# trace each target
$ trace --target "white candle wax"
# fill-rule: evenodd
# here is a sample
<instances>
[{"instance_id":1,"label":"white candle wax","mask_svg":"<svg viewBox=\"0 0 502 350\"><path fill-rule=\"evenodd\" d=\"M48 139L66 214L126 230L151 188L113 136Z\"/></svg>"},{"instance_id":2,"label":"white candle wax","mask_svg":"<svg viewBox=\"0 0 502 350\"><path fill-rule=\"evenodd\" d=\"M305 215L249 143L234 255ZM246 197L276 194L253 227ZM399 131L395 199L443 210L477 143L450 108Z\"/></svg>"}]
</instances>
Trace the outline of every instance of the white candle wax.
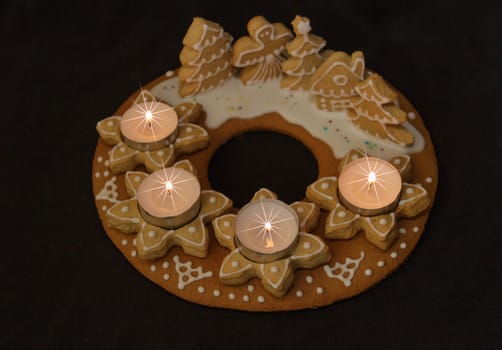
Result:
<instances>
[{"instance_id":1,"label":"white candle wax","mask_svg":"<svg viewBox=\"0 0 502 350\"><path fill-rule=\"evenodd\" d=\"M286 204L278 200L272 199L265 199L253 202L246 205L238 212L235 225L236 242L242 254L252 260L260 262L268 262L276 260L287 255L295 245L297 240L299 228L299 220L295 211Z\"/></svg>"},{"instance_id":2,"label":"white candle wax","mask_svg":"<svg viewBox=\"0 0 502 350\"><path fill-rule=\"evenodd\" d=\"M124 141L133 148L143 150L155 150L165 147L174 141L178 133L178 118L174 108L164 103L153 101L149 101L135 104L124 113L120 122L120 128Z\"/></svg>"},{"instance_id":3,"label":"white candle wax","mask_svg":"<svg viewBox=\"0 0 502 350\"><path fill-rule=\"evenodd\" d=\"M386 161L375 157L364 157L353 161L347 164L343 169L338 180L338 188L340 199L343 205L353 211L367 216L384 214L393 210L397 204L399 199L402 186L402 180L398 171L393 165Z\"/></svg>"},{"instance_id":4,"label":"white candle wax","mask_svg":"<svg viewBox=\"0 0 502 350\"><path fill-rule=\"evenodd\" d=\"M200 195L201 191L200 184L196 177L191 173L183 169L173 167L159 170L151 174L143 180L138 189L138 202L141 212L146 220L152 224L163 227L170 228L178 227L192 220L197 214L200 208Z\"/></svg>"}]
</instances>

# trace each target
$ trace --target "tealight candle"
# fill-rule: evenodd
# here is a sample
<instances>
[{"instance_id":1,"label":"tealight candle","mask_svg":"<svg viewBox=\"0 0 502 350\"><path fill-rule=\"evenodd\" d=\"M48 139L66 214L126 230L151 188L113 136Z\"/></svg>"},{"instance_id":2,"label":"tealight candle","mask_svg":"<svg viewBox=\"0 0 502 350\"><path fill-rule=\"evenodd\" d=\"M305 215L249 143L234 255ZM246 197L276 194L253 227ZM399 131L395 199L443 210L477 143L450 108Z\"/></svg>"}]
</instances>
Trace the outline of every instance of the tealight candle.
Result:
<instances>
[{"instance_id":1,"label":"tealight candle","mask_svg":"<svg viewBox=\"0 0 502 350\"><path fill-rule=\"evenodd\" d=\"M125 112L120 121L120 128L124 142L134 149L145 151L152 151L165 147L174 142L178 134L178 118L174 108L164 103L153 101L149 101L135 104Z\"/></svg>"},{"instance_id":2,"label":"tealight candle","mask_svg":"<svg viewBox=\"0 0 502 350\"><path fill-rule=\"evenodd\" d=\"M393 165L386 161L375 157L364 157L353 161L347 164L343 169L338 180L338 191L340 200L343 205L351 211L367 216L379 215L387 213L395 209L398 203L402 186L402 180L398 171Z\"/></svg>"},{"instance_id":3,"label":"tealight candle","mask_svg":"<svg viewBox=\"0 0 502 350\"><path fill-rule=\"evenodd\" d=\"M281 201L273 199L264 199L249 203L242 208L237 215L235 225L235 238L236 244L242 254L253 261L260 262L269 262L277 260L289 254L294 248L298 239L299 225L299 220L295 211L286 204Z\"/></svg>"},{"instance_id":4,"label":"tealight candle","mask_svg":"<svg viewBox=\"0 0 502 350\"><path fill-rule=\"evenodd\" d=\"M189 222L198 214L201 204L200 195L201 191L200 184L196 177L191 173L183 169L173 167L159 170L151 174L142 181L138 190L138 202L140 211L145 220L151 224L169 229L179 227Z\"/></svg>"}]
</instances>

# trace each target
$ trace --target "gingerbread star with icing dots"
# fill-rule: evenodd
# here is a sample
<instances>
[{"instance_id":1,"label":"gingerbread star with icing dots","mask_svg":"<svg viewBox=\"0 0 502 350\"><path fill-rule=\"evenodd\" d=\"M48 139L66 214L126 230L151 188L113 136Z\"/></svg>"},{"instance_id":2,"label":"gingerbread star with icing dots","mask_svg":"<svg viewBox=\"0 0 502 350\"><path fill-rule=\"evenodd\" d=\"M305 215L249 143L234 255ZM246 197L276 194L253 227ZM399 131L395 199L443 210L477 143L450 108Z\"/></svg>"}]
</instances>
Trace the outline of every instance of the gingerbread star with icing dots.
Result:
<instances>
[{"instance_id":1,"label":"gingerbread star with icing dots","mask_svg":"<svg viewBox=\"0 0 502 350\"><path fill-rule=\"evenodd\" d=\"M281 297L287 293L294 281L294 271L301 268L310 269L329 261L331 256L327 246L320 238L308 233L300 232L298 241L293 251L288 257L268 263L258 263L250 260L243 255L237 247L235 241L235 228L236 214L227 214L213 220L212 224L218 243L232 251L224 259L220 268L219 277L221 282L228 285L241 285L253 278L257 277L261 280L265 289L276 297ZM289 205L298 215L300 223L300 231L309 231L315 226L319 218L319 207L313 203L303 202L296 202ZM267 189L261 189L254 195L252 202L267 198L272 199L277 199L276 195Z\"/></svg>"},{"instance_id":2,"label":"gingerbread star with icing dots","mask_svg":"<svg viewBox=\"0 0 502 350\"><path fill-rule=\"evenodd\" d=\"M167 147L162 148L154 151L143 151L135 149L126 144L123 139L120 130L120 124L121 116L112 116L104 119L98 122L96 128L104 143L113 147L110 154L110 169L112 173L116 174L135 169L139 165L144 165L148 172L152 172L171 165L175 160L176 156L183 154L189 154L207 147L209 140L209 136L206 130L200 126L193 123L200 117L202 110L202 106L198 103L184 102L174 107L178 116L179 134L175 141ZM148 91L143 90L134 101L133 103L147 102L156 101L155 97Z\"/></svg>"},{"instance_id":3,"label":"gingerbread star with icing dots","mask_svg":"<svg viewBox=\"0 0 502 350\"><path fill-rule=\"evenodd\" d=\"M172 246L180 246L186 254L198 257L206 257L209 243L208 231L205 224L223 213L232 206L231 200L219 192L211 190L202 190L201 195L201 208L198 215L190 222L176 229L169 230L150 224L144 220L138 208L137 194L140 183L150 174L138 171L128 171L125 175L126 189L131 198L117 203L106 211L107 224L125 233L137 233L137 249L139 258L150 260L163 257ZM187 160L183 160L172 165L191 172L195 175L195 167Z\"/></svg>"},{"instance_id":4,"label":"gingerbread star with icing dots","mask_svg":"<svg viewBox=\"0 0 502 350\"><path fill-rule=\"evenodd\" d=\"M403 182L401 196L396 209L388 214L373 216L365 216L352 212L339 202L337 176L321 178L307 187L306 198L311 201L318 204L322 209L330 211L325 223L325 238L330 239L351 239L359 232L363 231L367 240L382 250L387 250L398 238L397 220L401 218L412 218L421 214L430 204L429 193L420 185ZM402 180L406 181L410 179L412 166L411 159L407 154L392 158L389 162L400 172ZM339 163L339 173L348 162L366 156L363 151L354 148Z\"/></svg>"}]
</instances>

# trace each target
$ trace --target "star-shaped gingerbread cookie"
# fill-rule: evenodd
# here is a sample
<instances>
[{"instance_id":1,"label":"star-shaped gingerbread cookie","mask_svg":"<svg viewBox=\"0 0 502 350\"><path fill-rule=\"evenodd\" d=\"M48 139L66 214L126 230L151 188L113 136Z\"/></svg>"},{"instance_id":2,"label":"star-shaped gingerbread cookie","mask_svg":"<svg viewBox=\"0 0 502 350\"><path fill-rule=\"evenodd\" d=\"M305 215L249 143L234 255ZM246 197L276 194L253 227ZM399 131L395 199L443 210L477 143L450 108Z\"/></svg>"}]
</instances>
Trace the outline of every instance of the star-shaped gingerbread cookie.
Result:
<instances>
[{"instance_id":1,"label":"star-shaped gingerbread cookie","mask_svg":"<svg viewBox=\"0 0 502 350\"><path fill-rule=\"evenodd\" d=\"M232 206L231 200L219 192L211 190L202 190L201 195L201 208L197 216L190 222L176 229L167 230L151 224L144 220L138 208L137 194L140 183L150 174L138 171L128 171L125 175L126 191L132 198L120 201L106 211L107 224L125 233L137 233L136 243L139 257L143 259L154 259L164 256L172 246L180 246L186 254L198 257L206 257L209 243L208 231L205 224L223 213ZM193 165L189 161L185 160L174 164L174 167L180 167L195 174Z\"/></svg>"},{"instance_id":2,"label":"star-shaped gingerbread cookie","mask_svg":"<svg viewBox=\"0 0 502 350\"><path fill-rule=\"evenodd\" d=\"M139 165L144 165L148 172L152 172L171 165L175 160L176 156L195 152L204 148L208 145L209 140L209 136L206 130L200 126L193 123L200 117L202 110L202 106L198 103L184 102L174 107L178 117L179 133L175 141L168 146L154 151L145 151L134 149L125 143L120 131L120 124L121 116L112 116L104 119L98 122L96 128L104 143L113 147L110 153L110 169L112 173L116 174L135 169ZM144 89L132 103L148 102L155 101L155 97Z\"/></svg>"},{"instance_id":3,"label":"star-shaped gingerbread cookie","mask_svg":"<svg viewBox=\"0 0 502 350\"><path fill-rule=\"evenodd\" d=\"M401 218L411 218L420 215L430 204L428 192L420 185L403 182L400 200L395 210L386 214L374 216L365 216L352 212L341 204L338 195L338 180L336 176L321 178L307 187L306 196L310 201L318 204L322 209L330 211L325 224L325 237L329 239L349 239L353 237L359 232L363 231L367 240L382 250L387 250L398 238L397 220ZM395 166L400 173L403 181L407 181L411 175L411 158L406 154L392 158L389 162ZM349 152L341 161L339 165L339 173L348 162L367 156L361 150L355 149Z\"/></svg>"},{"instance_id":4,"label":"star-shaped gingerbread cookie","mask_svg":"<svg viewBox=\"0 0 502 350\"><path fill-rule=\"evenodd\" d=\"M237 247L235 241L235 226L236 214L227 214L214 219L212 223L216 238L220 244L232 251L224 259L220 268L219 277L221 282L228 285L240 285L257 276L262 282L265 289L277 298L286 294L294 282L294 271L301 268L308 269L313 268L330 260L331 256L327 246L321 239L314 235L304 232L300 232L298 241L290 256L268 263L258 263L250 260L243 255ZM302 202L296 202L290 205L292 209L296 211L300 220L300 231L308 231L316 225L319 217L319 208L314 203ZM274 193L266 189L261 189L254 195L252 202L267 198L274 199L278 198Z\"/></svg>"}]
</instances>

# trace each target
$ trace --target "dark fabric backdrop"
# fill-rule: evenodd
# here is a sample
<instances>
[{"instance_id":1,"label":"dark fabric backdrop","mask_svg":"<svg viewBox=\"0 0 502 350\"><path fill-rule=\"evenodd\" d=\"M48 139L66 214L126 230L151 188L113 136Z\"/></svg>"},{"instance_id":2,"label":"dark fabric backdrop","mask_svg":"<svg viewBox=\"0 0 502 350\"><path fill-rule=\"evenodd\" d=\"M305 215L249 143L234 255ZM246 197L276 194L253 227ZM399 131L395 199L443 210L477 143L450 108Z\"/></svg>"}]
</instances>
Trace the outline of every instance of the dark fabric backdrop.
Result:
<instances>
[{"instance_id":1,"label":"dark fabric backdrop","mask_svg":"<svg viewBox=\"0 0 502 350\"><path fill-rule=\"evenodd\" d=\"M0 254L1 297L0 312L0 348L182 348L193 349L244 348L310 348L313 343L320 348L455 348L502 348L502 335L500 195L502 135L501 86L501 1L441 2L371 1L232 1L226 6L213 1L164 1L64 2L4 0L0 5L1 69L0 78L2 134L2 236ZM288 24L297 13L310 17L314 33L326 38L331 49L350 51L363 49L368 67L375 69L405 94L419 110L431 134L437 152L440 174L438 195L423 237L411 257L392 276L360 296L316 310L267 314L215 309L188 303L162 290L137 273L124 259L105 234L95 208L91 189L91 164L96 141L95 123L115 112L116 108L141 85L177 67L181 41L194 15L217 21L236 38L244 35L247 20L257 14ZM271 141L281 150L281 137Z\"/></svg>"}]
</instances>

